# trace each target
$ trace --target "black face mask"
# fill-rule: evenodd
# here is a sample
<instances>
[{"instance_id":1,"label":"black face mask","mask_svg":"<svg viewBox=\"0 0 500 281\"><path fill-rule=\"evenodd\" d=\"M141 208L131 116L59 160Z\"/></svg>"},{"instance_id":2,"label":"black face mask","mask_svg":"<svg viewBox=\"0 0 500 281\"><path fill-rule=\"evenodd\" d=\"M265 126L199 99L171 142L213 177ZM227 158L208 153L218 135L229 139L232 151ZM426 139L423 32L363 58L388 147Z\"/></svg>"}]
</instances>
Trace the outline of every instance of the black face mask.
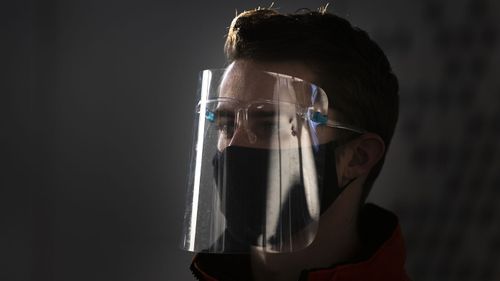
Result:
<instances>
[{"instance_id":1,"label":"black face mask","mask_svg":"<svg viewBox=\"0 0 500 281\"><path fill-rule=\"evenodd\" d=\"M230 146L223 151L216 154L213 160L214 176L221 202L226 202L220 210L226 217L227 230L234 241L228 241L224 243L241 244L263 245L264 241L258 241L260 235L265 233L264 225L266 213L265 209L266 205L268 184L268 178L273 171L269 171L269 161L271 154L276 152L269 149L264 149ZM314 151L318 186L321 199L320 214L324 213L342 191L337 180L335 150L337 146L337 142L333 141L318 146L318 150ZM282 206L292 205L296 209L307 208L307 202L305 202L303 177L300 175L289 183L286 202L282 202ZM291 227L297 231L305 227L304 222L310 221L310 218L304 218L302 213L293 215L294 209L283 208L280 217L280 226ZM279 235L279 231L273 230L275 232Z\"/></svg>"}]
</instances>

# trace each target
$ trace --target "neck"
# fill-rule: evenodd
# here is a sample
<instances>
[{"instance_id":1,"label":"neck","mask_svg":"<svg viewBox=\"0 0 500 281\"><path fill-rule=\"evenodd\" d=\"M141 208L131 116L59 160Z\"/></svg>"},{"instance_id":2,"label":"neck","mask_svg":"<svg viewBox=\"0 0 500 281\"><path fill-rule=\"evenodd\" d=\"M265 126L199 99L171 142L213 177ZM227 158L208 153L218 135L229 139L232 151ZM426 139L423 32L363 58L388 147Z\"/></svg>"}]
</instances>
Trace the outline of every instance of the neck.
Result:
<instances>
[{"instance_id":1,"label":"neck","mask_svg":"<svg viewBox=\"0 0 500 281\"><path fill-rule=\"evenodd\" d=\"M329 208L322 214L315 239L307 248L296 252L288 253L268 253L256 250L252 251L251 258L255 280L259 281L264 280L274 280L278 281L285 280L298 280L302 271L306 269L331 267L334 264L351 260L357 257L361 250L361 244L358 232L358 219L359 201L354 198L359 198L361 189L351 185L349 189L345 190Z\"/></svg>"}]
</instances>

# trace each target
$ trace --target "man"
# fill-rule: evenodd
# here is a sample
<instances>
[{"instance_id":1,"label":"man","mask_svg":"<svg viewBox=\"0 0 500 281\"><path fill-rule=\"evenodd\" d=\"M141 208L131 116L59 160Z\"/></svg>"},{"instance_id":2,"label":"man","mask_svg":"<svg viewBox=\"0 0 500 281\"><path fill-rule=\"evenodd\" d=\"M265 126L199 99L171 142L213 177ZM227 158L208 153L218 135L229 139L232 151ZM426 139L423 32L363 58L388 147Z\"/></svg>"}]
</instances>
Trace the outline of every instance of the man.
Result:
<instances>
[{"instance_id":1,"label":"man","mask_svg":"<svg viewBox=\"0 0 500 281\"><path fill-rule=\"evenodd\" d=\"M257 9L239 14L231 23L225 47L229 63L227 69L203 71L200 85L200 101L197 107L197 126L190 179L183 248L197 253L191 268L197 279L205 280L408 280L404 267L405 254L403 241L396 217L388 211L364 202L382 166L398 117L398 82L385 55L364 31L353 27L345 20L324 11L282 15L271 9Z\"/></svg>"}]
</instances>

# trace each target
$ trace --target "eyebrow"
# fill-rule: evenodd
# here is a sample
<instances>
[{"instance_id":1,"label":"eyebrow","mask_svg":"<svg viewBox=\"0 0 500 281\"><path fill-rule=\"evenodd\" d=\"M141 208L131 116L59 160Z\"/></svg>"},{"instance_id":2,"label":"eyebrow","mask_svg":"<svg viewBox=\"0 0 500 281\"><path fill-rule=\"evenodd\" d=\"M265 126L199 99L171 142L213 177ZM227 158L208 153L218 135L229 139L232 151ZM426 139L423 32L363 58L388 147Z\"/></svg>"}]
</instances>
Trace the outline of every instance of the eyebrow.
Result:
<instances>
[{"instance_id":1,"label":"eyebrow","mask_svg":"<svg viewBox=\"0 0 500 281\"><path fill-rule=\"evenodd\" d=\"M223 108L217 108L214 110L214 114L215 113L218 115L233 117L235 116L234 110Z\"/></svg>"},{"instance_id":2,"label":"eyebrow","mask_svg":"<svg viewBox=\"0 0 500 281\"><path fill-rule=\"evenodd\" d=\"M248 114L253 118L270 118L275 116L276 115L276 111L250 111ZM234 118L235 114L233 110L223 108L219 108L214 111L216 115L222 118L226 117L227 118Z\"/></svg>"}]
</instances>

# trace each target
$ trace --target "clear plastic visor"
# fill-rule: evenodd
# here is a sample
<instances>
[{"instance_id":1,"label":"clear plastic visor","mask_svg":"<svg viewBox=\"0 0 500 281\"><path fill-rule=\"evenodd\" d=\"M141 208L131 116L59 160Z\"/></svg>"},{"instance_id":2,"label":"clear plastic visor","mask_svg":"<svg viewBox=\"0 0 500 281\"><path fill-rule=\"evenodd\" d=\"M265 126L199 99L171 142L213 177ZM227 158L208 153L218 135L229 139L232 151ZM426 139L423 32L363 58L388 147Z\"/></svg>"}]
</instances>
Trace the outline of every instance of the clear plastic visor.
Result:
<instances>
[{"instance_id":1,"label":"clear plastic visor","mask_svg":"<svg viewBox=\"0 0 500 281\"><path fill-rule=\"evenodd\" d=\"M235 64L226 69L206 70L201 73L199 90L200 98L195 110L195 133L189 180L182 248L189 251L223 253L244 253L255 247L267 252L291 252L305 248L315 239L320 213L320 204L324 186L323 179L328 172L325 166L327 157L335 157L323 147L325 140L331 139L332 130L328 118L328 99L323 90L315 85L287 75L267 72Z\"/></svg>"}]
</instances>

